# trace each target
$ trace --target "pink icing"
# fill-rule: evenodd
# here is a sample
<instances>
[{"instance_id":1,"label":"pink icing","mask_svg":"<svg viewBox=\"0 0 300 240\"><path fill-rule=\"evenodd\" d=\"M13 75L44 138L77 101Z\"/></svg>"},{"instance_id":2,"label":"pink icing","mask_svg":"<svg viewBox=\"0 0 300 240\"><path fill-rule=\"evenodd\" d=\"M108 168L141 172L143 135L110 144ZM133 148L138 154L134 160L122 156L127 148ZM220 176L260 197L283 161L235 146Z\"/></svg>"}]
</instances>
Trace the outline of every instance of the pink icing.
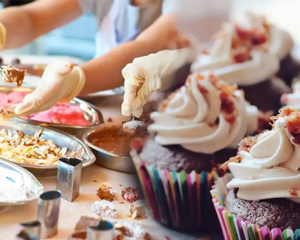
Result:
<instances>
[{"instance_id":1,"label":"pink icing","mask_svg":"<svg viewBox=\"0 0 300 240\"><path fill-rule=\"evenodd\" d=\"M84 113L81 108L77 105L72 105L69 103L59 103L52 107L51 109L28 116L29 119L43 122L54 123L58 123L71 125L84 126L90 126L89 122L85 118ZM13 104L20 103L23 99L29 93L23 92L14 92L7 94L0 93L0 108L8 104Z\"/></svg>"}]
</instances>

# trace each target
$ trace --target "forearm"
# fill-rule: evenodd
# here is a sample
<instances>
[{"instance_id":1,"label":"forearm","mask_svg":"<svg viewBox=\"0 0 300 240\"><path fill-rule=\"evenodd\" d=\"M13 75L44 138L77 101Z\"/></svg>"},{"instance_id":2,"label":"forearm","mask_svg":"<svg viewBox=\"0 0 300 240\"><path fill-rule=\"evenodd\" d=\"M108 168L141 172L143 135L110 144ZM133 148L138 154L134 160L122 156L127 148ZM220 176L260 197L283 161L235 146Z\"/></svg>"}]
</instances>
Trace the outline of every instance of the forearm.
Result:
<instances>
[{"instance_id":1,"label":"forearm","mask_svg":"<svg viewBox=\"0 0 300 240\"><path fill-rule=\"evenodd\" d=\"M8 49L20 47L32 41L38 37L47 33L79 17L82 13L77 0L66 0L62 1L52 0L39 0L32 3L19 7L12 7L6 8L0 12L0 21L6 29L6 38L5 49Z\"/></svg>"},{"instance_id":2,"label":"forearm","mask_svg":"<svg viewBox=\"0 0 300 240\"><path fill-rule=\"evenodd\" d=\"M124 81L121 73L123 68L128 64L132 62L134 58L147 55L161 50L156 44L152 42L140 41L135 40L121 45L115 48L106 54L98 58L93 60L86 63L81 66L85 73L86 79L86 83L80 95L83 95L95 92L111 89L122 86Z\"/></svg>"}]
</instances>

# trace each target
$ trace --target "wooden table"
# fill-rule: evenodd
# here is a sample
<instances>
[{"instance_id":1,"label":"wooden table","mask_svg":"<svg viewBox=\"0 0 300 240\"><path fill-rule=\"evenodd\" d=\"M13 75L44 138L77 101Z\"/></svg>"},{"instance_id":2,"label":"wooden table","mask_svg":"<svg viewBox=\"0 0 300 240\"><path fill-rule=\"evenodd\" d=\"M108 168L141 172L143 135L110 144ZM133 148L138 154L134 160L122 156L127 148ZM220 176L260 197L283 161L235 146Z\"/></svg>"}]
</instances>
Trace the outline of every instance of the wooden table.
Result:
<instances>
[{"instance_id":1,"label":"wooden table","mask_svg":"<svg viewBox=\"0 0 300 240\"><path fill-rule=\"evenodd\" d=\"M130 174L122 173L103 168L95 164L83 169L80 192L80 196L73 202L69 202L63 199L62 198L60 213L58 235L50 239L62 240L66 238L70 234L71 234L79 218L84 215L93 216L91 209L92 204L99 199L96 195L96 190L100 183L107 182L117 191L117 200L115 203L119 213L118 219L126 221L131 221L139 223L143 225L147 231L151 232L151 239L156 240L161 240L168 239L167 236L173 240L193 240L202 235L197 235L197 236L185 234L170 230L162 226L150 218L143 220L133 220L127 217L129 209L129 204L118 204L122 199L120 195L122 188L127 186L134 187L138 186L139 182L136 174ZM13 240L18 228L18 223L32 221L37 219L37 200L26 205L11 207L0 212L0 240ZM99 100L94 102L102 112L106 121L110 117L115 121L120 121L125 120L120 113L121 98L115 98L110 100ZM39 178L39 180L43 185L46 191L56 189L56 177L48 177L46 178ZM216 236L210 239L222 239L222 236Z\"/></svg>"}]
</instances>

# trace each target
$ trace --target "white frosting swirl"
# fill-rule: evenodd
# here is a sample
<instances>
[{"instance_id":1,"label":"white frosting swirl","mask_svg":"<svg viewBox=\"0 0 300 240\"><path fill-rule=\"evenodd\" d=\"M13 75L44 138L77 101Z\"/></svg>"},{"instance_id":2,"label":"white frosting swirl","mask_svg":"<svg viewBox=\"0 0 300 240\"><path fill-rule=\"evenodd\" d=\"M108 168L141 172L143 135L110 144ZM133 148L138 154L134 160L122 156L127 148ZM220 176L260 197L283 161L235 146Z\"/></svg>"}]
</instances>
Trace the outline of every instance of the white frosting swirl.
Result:
<instances>
[{"instance_id":1,"label":"white frosting swirl","mask_svg":"<svg viewBox=\"0 0 300 240\"><path fill-rule=\"evenodd\" d=\"M270 28L270 32L269 51L270 53L275 55L281 60L287 56L292 50L294 46L294 42L292 37L291 36L288 32L272 24L269 24ZM249 12L249 13L246 14L246 20L247 20L246 24L251 28L257 28L261 27L263 21L265 21L265 17L264 16Z\"/></svg>"},{"instance_id":2,"label":"white frosting swirl","mask_svg":"<svg viewBox=\"0 0 300 240\"><path fill-rule=\"evenodd\" d=\"M284 30L272 25L270 29L270 42L269 51L270 53L275 55L281 60L283 59L290 54L294 46L294 42L293 39L289 33Z\"/></svg>"},{"instance_id":3,"label":"white frosting swirl","mask_svg":"<svg viewBox=\"0 0 300 240\"><path fill-rule=\"evenodd\" d=\"M259 136L255 145L251 148L250 152L240 151L239 154L242 159L240 163L229 163L229 168L235 178L228 183L227 187L231 189L235 188L239 188L237 195L239 198L247 200L257 200L275 198L289 198L300 203L300 170L300 145L296 144L291 141L293 137L284 126L286 117L284 118L279 118L275 123L275 128L264 133ZM291 190L297 194L291 194Z\"/></svg>"},{"instance_id":4,"label":"white frosting swirl","mask_svg":"<svg viewBox=\"0 0 300 240\"><path fill-rule=\"evenodd\" d=\"M173 98L169 102L163 112L155 112L151 114L151 118L155 122L148 127L148 131L156 132L156 140L159 144L164 145L180 144L185 148L194 152L198 152L210 154L227 147L236 147L240 140L244 137L246 133L254 132L257 128L258 124L258 109L254 106L249 105L245 100L241 91L235 91L233 96L230 97L238 114L233 124L226 120L226 114L221 110L222 101L220 96L221 92L209 79L209 77L202 80L198 79L196 74L190 76L191 81L174 94ZM198 84L204 87L207 92L203 95L199 89Z\"/></svg>"},{"instance_id":5,"label":"white frosting swirl","mask_svg":"<svg viewBox=\"0 0 300 240\"><path fill-rule=\"evenodd\" d=\"M279 60L275 55L265 52L254 49L250 51L251 59L245 62L237 63L232 59L231 54L231 45L234 32L234 26L230 24L226 24L224 27L224 37L217 39L212 48L209 55L200 55L198 59L192 66L192 71L195 73L201 73L205 74L205 72L212 71L223 80L229 83L241 85L252 85L263 81L273 76L279 69Z\"/></svg>"},{"instance_id":6,"label":"white frosting swirl","mask_svg":"<svg viewBox=\"0 0 300 240\"><path fill-rule=\"evenodd\" d=\"M286 100L285 104L290 107L292 107L296 109L300 109L300 82L298 82L294 84L293 89L293 93L287 94L285 95L286 99L285 102Z\"/></svg>"}]
</instances>

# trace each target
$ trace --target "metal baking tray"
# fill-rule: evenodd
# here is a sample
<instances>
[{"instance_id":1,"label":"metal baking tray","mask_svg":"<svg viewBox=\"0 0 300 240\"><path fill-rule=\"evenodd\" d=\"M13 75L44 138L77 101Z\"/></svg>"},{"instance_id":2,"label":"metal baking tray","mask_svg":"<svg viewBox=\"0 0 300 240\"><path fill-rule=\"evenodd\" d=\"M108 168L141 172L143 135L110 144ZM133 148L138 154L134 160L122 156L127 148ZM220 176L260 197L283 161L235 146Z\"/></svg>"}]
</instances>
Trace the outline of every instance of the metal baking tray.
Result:
<instances>
[{"instance_id":1,"label":"metal baking tray","mask_svg":"<svg viewBox=\"0 0 300 240\"><path fill-rule=\"evenodd\" d=\"M90 142L88 140L89 136L93 133L99 131L105 124L102 124L102 125L96 128L92 129L89 130L84 133L82 137L83 141L92 149L96 157L96 161L95 163L106 168L111 169L117 171L129 173L135 173L136 171L133 161L130 155L119 155L111 153L105 150L94 145ZM107 124L105 125L110 125L112 123L105 123Z\"/></svg>"},{"instance_id":2,"label":"metal baking tray","mask_svg":"<svg viewBox=\"0 0 300 240\"><path fill-rule=\"evenodd\" d=\"M29 172L27 170L1 158L0 159L0 206L6 206L19 205L27 203L36 199L43 193L44 189L40 182Z\"/></svg>"},{"instance_id":3,"label":"metal baking tray","mask_svg":"<svg viewBox=\"0 0 300 240\"><path fill-rule=\"evenodd\" d=\"M83 161L83 167L86 167L92 164L96 159L90 148L87 145L77 138L67 133L57 130L49 128L41 127L42 126L12 121L0 121L0 129L11 130L16 130L21 131L28 135L33 135L41 130L41 128L44 128L43 135L42 133L41 139L53 140L56 145L60 147L68 147L70 151L74 151L77 153L77 157L81 158ZM35 175L38 176L53 176L57 174L58 165L35 165L31 164L19 163L12 161L10 161L16 164L27 169Z\"/></svg>"},{"instance_id":4,"label":"metal baking tray","mask_svg":"<svg viewBox=\"0 0 300 240\"><path fill-rule=\"evenodd\" d=\"M45 124L50 127L53 128L69 133L76 136L79 132L83 130L87 130L100 125L104 122L102 114L98 109L97 107L91 104L77 98L76 98L69 103L74 104L79 104L80 108L83 110L85 117L88 121L90 124L90 126L79 126L56 123L54 123L42 122L28 119L20 118L15 118L14 120L35 125Z\"/></svg>"},{"instance_id":5,"label":"metal baking tray","mask_svg":"<svg viewBox=\"0 0 300 240\"><path fill-rule=\"evenodd\" d=\"M108 98L121 96L123 95L125 91L124 92L124 87L120 87L118 88L112 89L110 90L102 91L86 95L82 96L79 97L82 99L88 101L95 99L102 98Z\"/></svg>"}]
</instances>

